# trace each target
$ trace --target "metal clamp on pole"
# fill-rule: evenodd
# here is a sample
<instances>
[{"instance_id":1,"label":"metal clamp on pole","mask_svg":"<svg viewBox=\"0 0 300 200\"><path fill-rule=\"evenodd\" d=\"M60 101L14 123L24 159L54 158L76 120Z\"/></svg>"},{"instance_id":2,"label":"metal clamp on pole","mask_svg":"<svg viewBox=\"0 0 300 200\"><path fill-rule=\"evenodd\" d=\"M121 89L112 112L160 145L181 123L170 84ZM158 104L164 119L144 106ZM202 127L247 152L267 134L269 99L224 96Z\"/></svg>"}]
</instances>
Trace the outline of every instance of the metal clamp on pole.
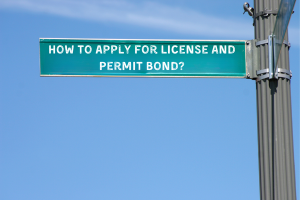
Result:
<instances>
[{"instance_id":1,"label":"metal clamp on pole","mask_svg":"<svg viewBox=\"0 0 300 200\"><path fill-rule=\"evenodd\" d=\"M255 18L261 16L267 17L272 14L275 15L277 15L278 11L279 10L268 10L266 9L257 13L255 13L253 17Z\"/></svg>"},{"instance_id":2,"label":"metal clamp on pole","mask_svg":"<svg viewBox=\"0 0 300 200\"><path fill-rule=\"evenodd\" d=\"M284 43L287 47L288 45L288 49L291 47L291 43L285 40L283 41L283 45Z\"/></svg>"},{"instance_id":3,"label":"metal clamp on pole","mask_svg":"<svg viewBox=\"0 0 300 200\"><path fill-rule=\"evenodd\" d=\"M267 39L265 40L263 40L256 42L256 46L259 46L265 44L269 44L269 40Z\"/></svg>"},{"instance_id":4,"label":"metal clamp on pole","mask_svg":"<svg viewBox=\"0 0 300 200\"><path fill-rule=\"evenodd\" d=\"M258 46L266 44L269 44L269 40L267 39L265 40L261 40L255 43L257 44L254 45ZM283 44L284 44L290 48L291 47L291 43L285 40L284 39Z\"/></svg>"},{"instance_id":5,"label":"metal clamp on pole","mask_svg":"<svg viewBox=\"0 0 300 200\"><path fill-rule=\"evenodd\" d=\"M275 73L275 77L276 79L281 78L285 78L290 80L292 76L292 72L289 70L281 68L277 68L276 72Z\"/></svg>"},{"instance_id":6,"label":"metal clamp on pole","mask_svg":"<svg viewBox=\"0 0 300 200\"><path fill-rule=\"evenodd\" d=\"M263 70L259 70L255 73L258 75L261 75L259 76L258 76L256 80L258 81L269 78L269 69L261 69Z\"/></svg>"}]
</instances>

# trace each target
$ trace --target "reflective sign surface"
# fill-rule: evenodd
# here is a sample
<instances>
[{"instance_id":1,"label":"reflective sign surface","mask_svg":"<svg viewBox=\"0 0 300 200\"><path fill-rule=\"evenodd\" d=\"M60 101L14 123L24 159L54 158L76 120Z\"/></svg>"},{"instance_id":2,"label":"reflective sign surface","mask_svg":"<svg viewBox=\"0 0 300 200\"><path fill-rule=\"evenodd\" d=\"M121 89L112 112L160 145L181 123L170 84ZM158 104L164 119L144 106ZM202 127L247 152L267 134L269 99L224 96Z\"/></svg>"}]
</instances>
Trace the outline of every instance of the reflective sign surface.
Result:
<instances>
[{"instance_id":1,"label":"reflective sign surface","mask_svg":"<svg viewBox=\"0 0 300 200\"><path fill-rule=\"evenodd\" d=\"M244 78L246 74L245 51L245 41L209 41L187 40L182 41L174 40L116 40L94 39L40 39L40 76L110 76L121 77L125 76L130 77L230 77Z\"/></svg>"}]
</instances>

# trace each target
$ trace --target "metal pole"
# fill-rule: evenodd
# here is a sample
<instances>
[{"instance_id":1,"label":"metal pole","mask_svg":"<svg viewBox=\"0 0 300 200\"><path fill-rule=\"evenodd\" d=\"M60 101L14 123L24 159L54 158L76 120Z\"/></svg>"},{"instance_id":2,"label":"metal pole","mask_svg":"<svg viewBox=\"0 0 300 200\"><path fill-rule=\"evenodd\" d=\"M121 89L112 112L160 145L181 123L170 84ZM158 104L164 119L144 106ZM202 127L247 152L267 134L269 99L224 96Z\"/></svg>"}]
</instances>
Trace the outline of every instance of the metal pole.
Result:
<instances>
[{"instance_id":1,"label":"metal pole","mask_svg":"<svg viewBox=\"0 0 300 200\"><path fill-rule=\"evenodd\" d=\"M294 164L292 120L291 105L291 99L290 80L285 78L277 79L264 79L256 82L257 104L258 143L259 161L260 191L260 200L296 200L295 173ZM271 35L274 28L276 17L275 13L267 16L260 15L254 19L255 33L255 37L258 41L268 39L268 36ZM279 9L280 0L254 0L254 14L267 9L274 11ZM260 52L259 69L268 69L269 64L268 53L268 44L258 46ZM281 68L290 70L289 63L289 59L288 46L283 45L277 68ZM284 40L288 41L288 35L287 33Z\"/></svg>"}]
</instances>

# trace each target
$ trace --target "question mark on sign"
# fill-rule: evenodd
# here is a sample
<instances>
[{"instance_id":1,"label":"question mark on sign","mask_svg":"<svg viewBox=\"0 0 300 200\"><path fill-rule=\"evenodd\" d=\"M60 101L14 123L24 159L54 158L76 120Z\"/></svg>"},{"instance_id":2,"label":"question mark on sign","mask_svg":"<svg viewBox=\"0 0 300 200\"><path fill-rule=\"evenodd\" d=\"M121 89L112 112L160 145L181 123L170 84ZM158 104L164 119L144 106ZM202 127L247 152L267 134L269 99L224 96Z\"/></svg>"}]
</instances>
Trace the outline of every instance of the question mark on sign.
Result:
<instances>
[{"instance_id":1,"label":"question mark on sign","mask_svg":"<svg viewBox=\"0 0 300 200\"><path fill-rule=\"evenodd\" d=\"M178 63L181 64L180 68L181 66L181 71L183 66L184 66L184 62L182 62Z\"/></svg>"}]
</instances>

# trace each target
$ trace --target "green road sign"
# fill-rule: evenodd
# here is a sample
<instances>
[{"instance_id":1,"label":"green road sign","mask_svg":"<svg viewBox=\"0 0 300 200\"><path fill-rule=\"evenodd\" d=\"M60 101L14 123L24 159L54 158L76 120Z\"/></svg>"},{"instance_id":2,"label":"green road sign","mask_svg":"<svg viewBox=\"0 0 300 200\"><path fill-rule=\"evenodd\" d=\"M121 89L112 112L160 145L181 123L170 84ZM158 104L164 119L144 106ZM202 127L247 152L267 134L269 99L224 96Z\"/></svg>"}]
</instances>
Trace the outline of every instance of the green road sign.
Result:
<instances>
[{"instance_id":1,"label":"green road sign","mask_svg":"<svg viewBox=\"0 0 300 200\"><path fill-rule=\"evenodd\" d=\"M189 40L134 40L90 39L40 39L40 76L96 76L119 77L217 77L240 78L246 77L246 57L245 53L246 41L211 41Z\"/></svg>"},{"instance_id":2,"label":"green road sign","mask_svg":"<svg viewBox=\"0 0 300 200\"><path fill-rule=\"evenodd\" d=\"M273 33L274 53L274 67L276 68L278 61L281 49L284 39L285 34L291 17L296 0L281 0L280 6L278 12L276 19L276 20Z\"/></svg>"}]
</instances>

